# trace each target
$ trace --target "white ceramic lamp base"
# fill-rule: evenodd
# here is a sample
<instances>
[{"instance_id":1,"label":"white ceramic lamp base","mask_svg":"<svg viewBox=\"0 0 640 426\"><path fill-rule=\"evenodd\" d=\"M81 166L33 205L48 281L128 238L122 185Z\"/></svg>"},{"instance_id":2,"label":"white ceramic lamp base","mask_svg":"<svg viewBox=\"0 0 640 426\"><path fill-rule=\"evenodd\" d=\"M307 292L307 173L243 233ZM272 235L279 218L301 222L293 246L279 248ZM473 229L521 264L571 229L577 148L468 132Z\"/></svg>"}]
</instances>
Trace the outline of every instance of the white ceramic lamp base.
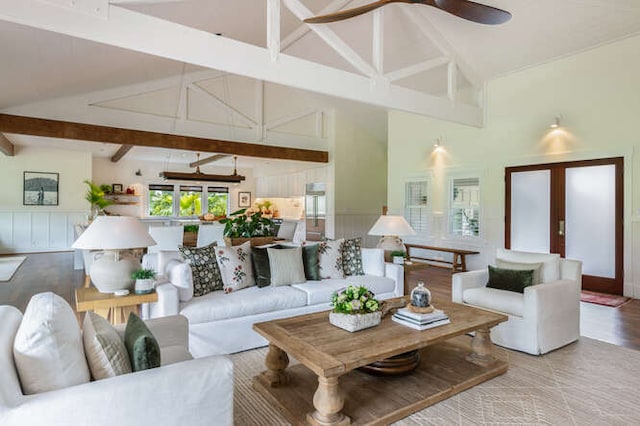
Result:
<instances>
[{"instance_id":1,"label":"white ceramic lamp base","mask_svg":"<svg viewBox=\"0 0 640 426\"><path fill-rule=\"evenodd\" d=\"M107 250L102 253L97 253L95 259L92 263L90 269L91 280L100 293L114 293L119 290L130 290L134 281L131 277L133 272L140 268L140 264L133 256L126 254L119 254L119 252L114 250Z\"/></svg>"},{"instance_id":2,"label":"white ceramic lamp base","mask_svg":"<svg viewBox=\"0 0 640 426\"><path fill-rule=\"evenodd\" d=\"M385 253L385 262L391 262L392 260L391 252L396 251L406 251L406 248L403 243L401 239L397 236L383 236L377 244L377 248L382 248Z\"/></svg>"}]
</instances>

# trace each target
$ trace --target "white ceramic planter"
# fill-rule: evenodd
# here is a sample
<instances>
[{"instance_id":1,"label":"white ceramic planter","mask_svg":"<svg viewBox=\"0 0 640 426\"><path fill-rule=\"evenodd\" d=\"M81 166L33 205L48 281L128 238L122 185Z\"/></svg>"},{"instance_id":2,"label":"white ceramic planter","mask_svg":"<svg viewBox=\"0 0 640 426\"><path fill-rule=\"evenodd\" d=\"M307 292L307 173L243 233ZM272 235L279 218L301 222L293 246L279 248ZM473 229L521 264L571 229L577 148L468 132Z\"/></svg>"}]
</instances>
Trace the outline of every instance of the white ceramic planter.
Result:
<instances>
[{"instance_id":1,"label":"white ceramic planter","mask_svg":"<svg viewBox=\"0 0 640 426\"><path fill-rule=\"evenodd\" d=\"M154 289L155 279L136 279L135 284L135 294L147 294L153 292Z\"/></svg>"},{"instance_id":2,"label":"white ceramic planter","mask_svg":"<svg viewBox=\"0 0 640 426\"><path fill-rule=\"evenodd\" d=\"M331 312L329 316L329 320L331 324L350 332L353 332L379 325L381 321L382 311L376 311L378 312L363 314L344 314Z\"/></svg>"}]
</instances>

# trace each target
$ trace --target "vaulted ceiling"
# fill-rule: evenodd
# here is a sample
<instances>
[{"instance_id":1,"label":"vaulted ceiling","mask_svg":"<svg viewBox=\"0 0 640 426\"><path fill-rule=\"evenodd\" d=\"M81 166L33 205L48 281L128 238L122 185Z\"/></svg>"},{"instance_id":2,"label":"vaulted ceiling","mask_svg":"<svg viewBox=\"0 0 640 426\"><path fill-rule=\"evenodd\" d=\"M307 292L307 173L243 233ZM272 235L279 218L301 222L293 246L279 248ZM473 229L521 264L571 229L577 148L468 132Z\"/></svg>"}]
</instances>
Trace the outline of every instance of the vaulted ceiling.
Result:
<instances>
[{"instance_id":1,"label":"vaulted ceiling","mask_svg":"<svg viewBox=\"0 0 640 426\"><path fill-rule=\"evenodd\" d=\"M370 113L372 106L379 115L390 109L404 110L476 126L483 126L483 100L486 80L632 35L640 32L640 3L636 0L487 0L482 3L510 11L513 16L507 23L495 26L476 24L424 5L392 4L371 13L333 24L308 25L301 22L305 17L366 4L370 0L139 0L73 0L2 0L0 8L0 110L8 111L33 102L94 92L213 69L315 93L324 105L334 103L357 114L358 103L370 105L361 116L380 117Z\"/></svg>"}]
</instances>

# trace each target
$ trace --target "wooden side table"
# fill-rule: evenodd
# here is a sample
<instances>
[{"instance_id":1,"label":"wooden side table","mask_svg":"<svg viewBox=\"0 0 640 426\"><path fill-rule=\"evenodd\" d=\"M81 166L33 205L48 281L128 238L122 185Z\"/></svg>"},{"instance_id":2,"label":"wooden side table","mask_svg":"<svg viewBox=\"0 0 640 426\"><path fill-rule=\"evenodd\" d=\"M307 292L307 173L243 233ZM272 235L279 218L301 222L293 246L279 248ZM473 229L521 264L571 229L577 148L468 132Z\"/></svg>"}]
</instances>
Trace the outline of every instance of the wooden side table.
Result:
<instances>
[{"instance_id":1,"label":"wooden side table","mask_svg":"<svg viewBox=\"0 0 640 426\"><path fill-rule=\"evenodd\" d=\"M148 303L157 302L158 297L156 292L140 295L131 293L125 296L117 296L107 293L101 293L94 287L83 288L75 289L76 305L76 310L79 312L92 311L109 320L113 325L127 322L130 311L139 314L139 305L143 303Z\"/></svg>"}]
</instances>

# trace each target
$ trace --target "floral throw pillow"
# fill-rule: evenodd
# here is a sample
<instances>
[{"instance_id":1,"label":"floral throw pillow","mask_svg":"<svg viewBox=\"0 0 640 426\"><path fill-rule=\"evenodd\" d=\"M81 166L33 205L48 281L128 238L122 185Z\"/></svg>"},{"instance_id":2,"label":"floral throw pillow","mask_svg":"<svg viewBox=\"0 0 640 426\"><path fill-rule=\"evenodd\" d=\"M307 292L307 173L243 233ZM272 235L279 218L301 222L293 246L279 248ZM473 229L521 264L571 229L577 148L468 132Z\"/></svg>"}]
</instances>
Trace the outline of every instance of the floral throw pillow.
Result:
<instances>
[{"instance_id":1,"label":"floral throw pillow","mask_svg":"<svg viewBox=\"0 0 640 426\"><path fill-rule=\"evenodd\" d=\"M361 238L345 239L342 249L342 261L344 274L345 276L360 275L364 275L361 248Z\"/></svg>"},{"instance_id":2,"label":"floral throw pillow","mask_svg":"<svg viewBox=\"0 0 640 426\"><path fill-rule=\"evenodd\" d=\"M239 246L227 247L218 247L216 251L216 259L221 272L224 289L226 293L255 285L255 281L251 261L251 243L248 241Z\"/></svg>"},{"instance_id":3,"label":"floral throw pillow","mask_svg":"<svg viewBox=\"0 0 640 426\"><path fill-rule=\"evenodd\" d=\"M180 246L178 248L184 259L190 265L192 274L193 286L193 297L199 297L217 290L223 290L223 282L219 268L215 256L216 243L199 248Z\"/></svg>"},{"instance_id":4,"label":"floral throw pillow","mask_svg":"<svg viewBox=\"0 0 640 426\"><path fill-rule=\"evenodd\" d=\"M325 279L331 278L340 279L344 278L342 247L344 243L344 238L332 241L326 241L319 243L318 251L319 255L319 266L320 278Z\"/></svg>"}]
</instances>

